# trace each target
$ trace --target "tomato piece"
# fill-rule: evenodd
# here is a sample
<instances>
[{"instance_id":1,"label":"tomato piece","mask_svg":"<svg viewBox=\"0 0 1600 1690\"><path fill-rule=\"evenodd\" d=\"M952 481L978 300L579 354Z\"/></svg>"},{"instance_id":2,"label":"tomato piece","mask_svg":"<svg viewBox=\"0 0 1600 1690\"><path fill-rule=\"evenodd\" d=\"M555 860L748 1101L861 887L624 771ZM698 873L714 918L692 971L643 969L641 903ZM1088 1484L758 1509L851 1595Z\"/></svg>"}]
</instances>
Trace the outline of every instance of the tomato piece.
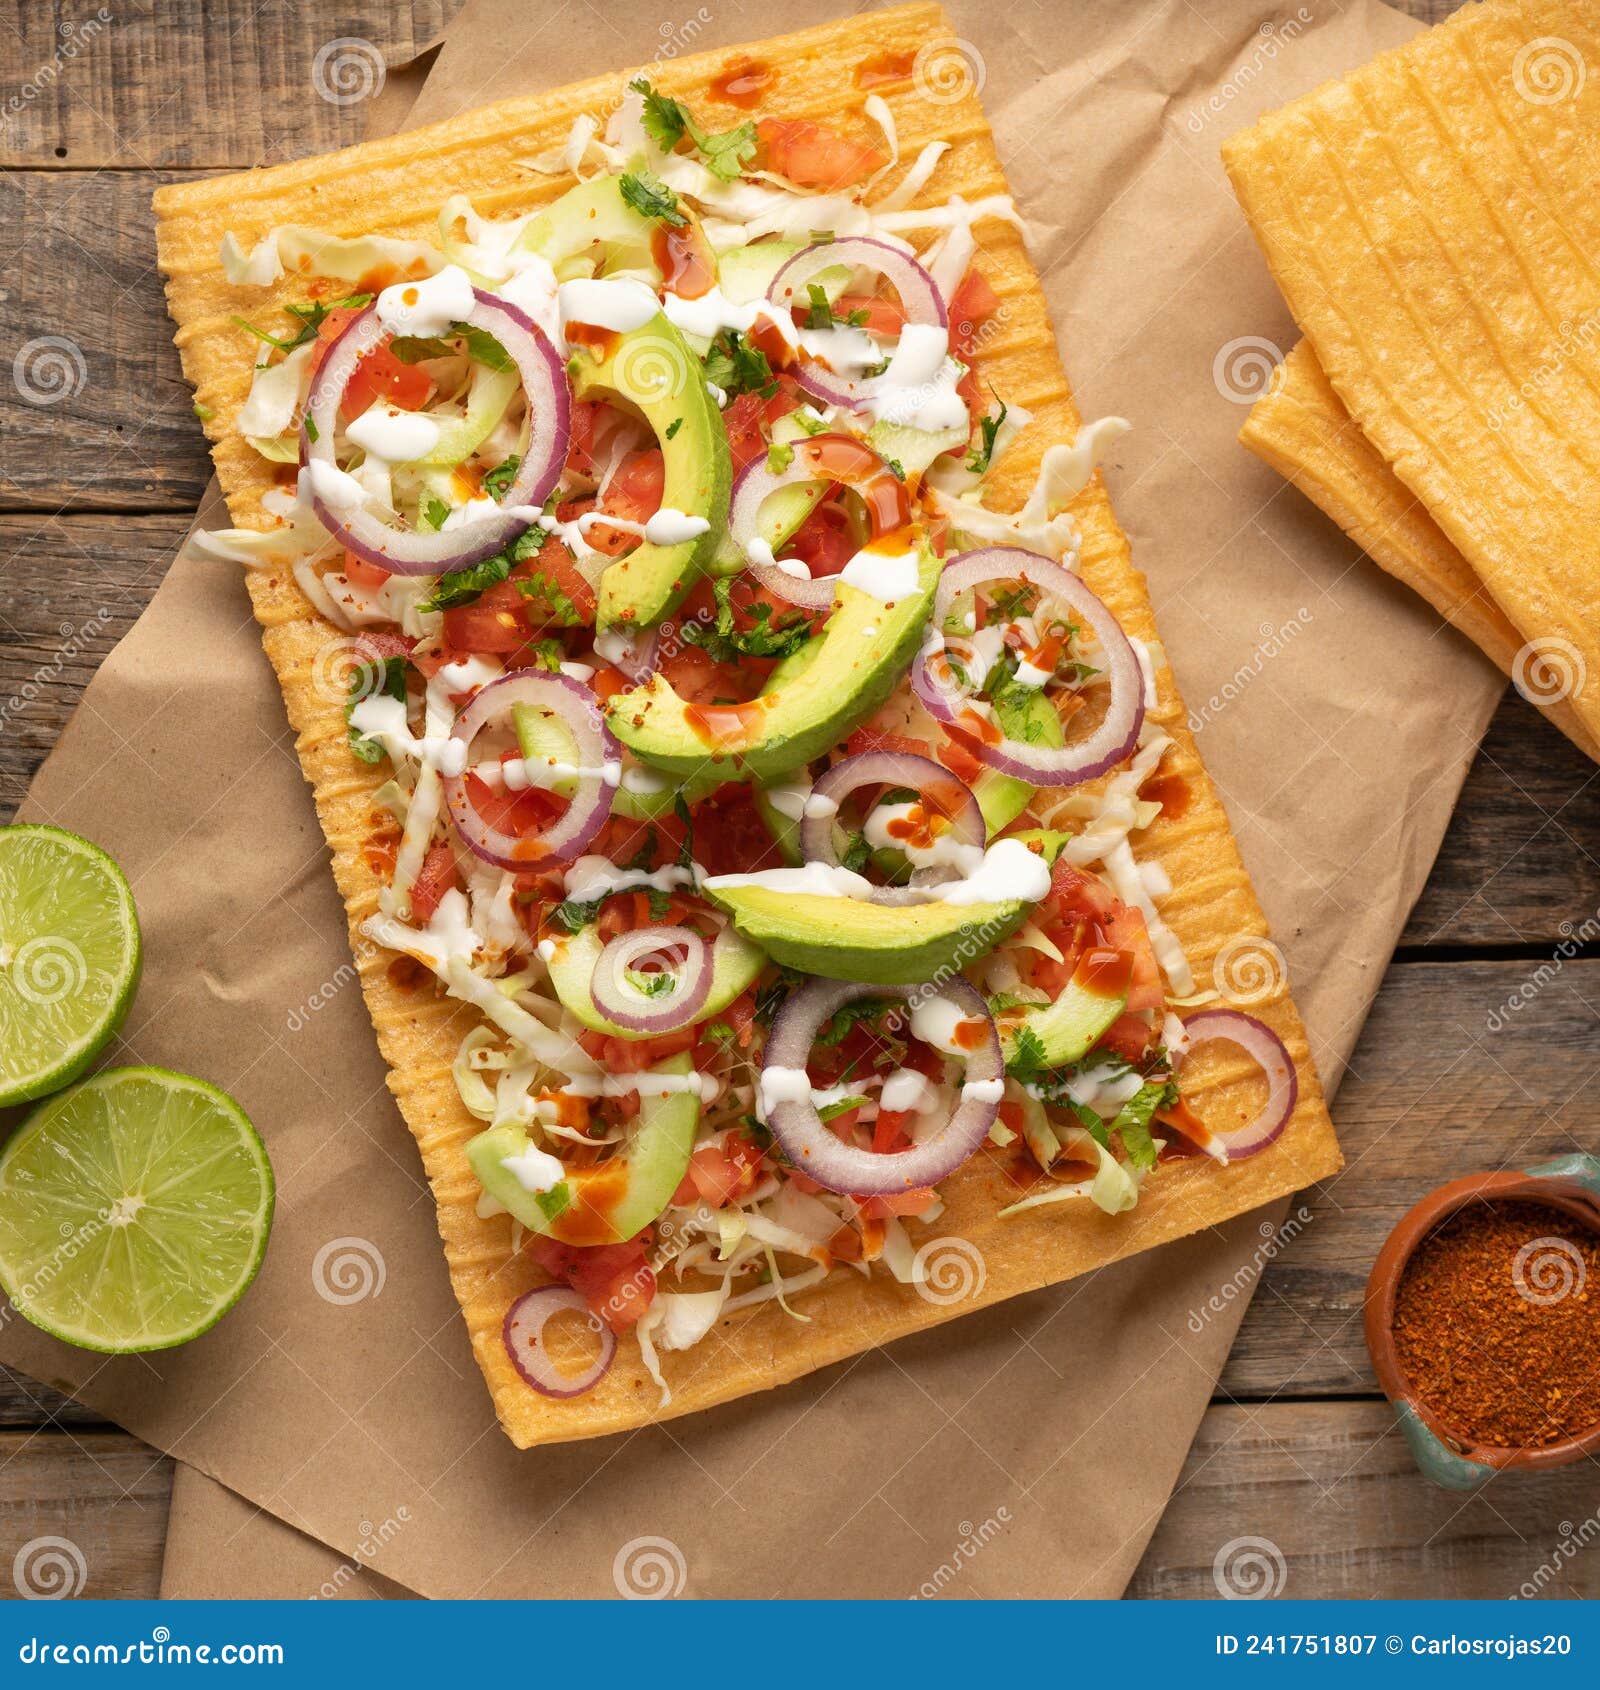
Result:
<instances>
[{"instance_id":1,"label":"tomato piece","mask_svg":"<svg viewBox=\"0 0 1600 1690\"><path fill-rule=\"evenodd\" d=\"M1095 877L1087 874L1062 859L1053 866L1050 888L1045 901L1053 915L1062 922L1090 921L1102 927L1123 907L1113 892Z\"/></svg>"},{"instance_id":2,"label":"tomato piece","mask_svg":"<svg viewBox=\"0 0 1600 1690\"><path fill-rule=\"evenodd\" d=\"M765 1158L760 1148L739 1132L730 1132L697 1147L691 1158L688 1171L673 1200L678 1205L702 1201L715 1208L739 1201L755 1189L765 1175Z\"/></svg>"},{"instance_id":3,"label":"tomato piece","mask_svg":"<svg viewBox=\"0 0 1600 1690\"><path fill-rule=\"evenodd\" d=\"M847 754L854 756L869 752L886 751L926 756L929 749L926 743L911 736L877 730L867 724L853 731L846 743Z\"/></svg>"},{"instance_id":4,"label":"tomato piece","mask_svg":"<svg viewBox=\"0 0 1600 1690\"><path fill-rule=\"evenodd\" d=\"M509 606L499 590L512 584L507 582L490 589L475 603L446 610L443 614L443 636L445 644L455 652L497 655L507 655L521 650L533 637L523 606L514 586L510 589L519 602Z\"/></svg>"},{"instance_id":5,"label":"tomato piece","mask_svg":"<svg viewBox=\"0 0 1600 1690\"><path fill-rule=\"evenodd\" d=\"M849 514L837 499L831 496L816 507L782 550L785 556L795 557L804 562L813 578L838 574L859 550Z\"/></svg>"},{"instance_id":6,"label":"tomato piece","mask_svg":"<svg viewBox=\"0 0 1600 1690\"><path fill-rule=\"evenodd\" d=\"M347 550L344 559L344 573L351 582L372 591L380 590L391 577L391 573Z\"/></svg>"},{"instance_id":7,"label":"tomato piece","mask_svg":"<svg viewBox=\"0 0 1600 1690\"><path fill-rule=\"evenodd\" d=\"M879 1195L857 1199L860 1215L868 1219L883 1219L893 1216L917 1215L926 1209L937 1195L931 1188L914 1188L905 1192L886 1195Z\"/></svg>"},{"instance_id":8,"label":"tomato piece","mask_svg":"<svg viewBox=\"0 0 1600 1690\"><path fill-rule=\"evenodd\" d=\"M858 324L869 332L891 338L897 338L906 323L905 307L897 298L886 298L847 294L839 298L833 305L834 315L839 318L858 318L865 312L865 321Z\"/></svg>"},{"instance_id":9,"label":"tomato piece","mask_svg":"<svg viewBox=\"0 0 1600 1690\"><path fill-rule=\"evenodd\" d=\"M736 785L720 790L699 805L695 813L695 857L710 874L741 873L757 869L782 866L781 855L746 786Z\"/></svg>"},{"instance_id":10,"label":"tomato piece","mask_svg":"<svg viewBox=\"0 0 1600 1690\"><path fill-rule=\"evenodd\" d=\"M766 167L799 186L832 189L854 184L887 162L886 156L878 147L863 141L849 139L820 124L802 119L763 118L757 121L757 133Z\"/></svg>"},{"instance_id":11,"label":"tomato piece","mask_svg":"<svg viewBox=\"0 0 1600 1690\"><path fill-rule=\"evenodd\" d=\"M637 1322L647 1310L655 1294L656 1280L646 1260L643 1236L623 1244L588 1247L568 1246L541 1235L532 1235L526 1244L530 1254L542 1270L576 1290L595 1314L606 1321L613 1331L621 1332Z\"/></svg>"},{"instance_id":12,"label":"tomato piece","mask_svg":"<svg viewBox=\"0 0 1600 1690\"><path fill-rule=\"evenodd\" d=\"M1097 1043L1095 1049L1103 1049L1130 1062L1136 1062L1146 1053L1155 1029L1137 1014L1125 1013L1116 1019Z\"/></svg>"},{"instance_id":13,"label":"tomato piece","mask_svg":"<svg viewBox=\"0 0 1600 1690\"><path fill-rule=\"evenodd\" d=\"M914 1118L912 1111L884 1110L881 1106L873 1128L872 1150L879 1154L889 1153L902 1148L910 1143L910 1124Z\"/></svg>"},{"instance_id":14,"label":"tomato piece","mask_svg":"<svg viewBox=\"0 0 1600 1690\"><path fill-rule=\"evenodd\" d=\"M566 466L568 471L591 478L597 471L593 456L598 420L603 407L599 402L573 400L570 407L569 442Z\"/></svg>"},{"instance_id":15,"label":"tomato piece","mask_svg":"<svg viewBox=\"0 0 1600 1690\"><path fill-rule=\"evenodd\" d=\"M472 773L467 776L467 798L479 816L490 826L518 838L536 837L564 812L569 801L537 787L514 793L502 787L493 789Z\"/></svg>"},{"instance_id":16,"label":"tomato piece","mask_svg":"<svg viewBox=\"0 0 1600 1690\"><path fill-rule=\"evenodd\" d=\"M1133 960L1126 1007L1129 1012L1159 1010L1164 1006L1164 994L1159 965L1155 957L1143 914L1136 908L1119 904L1118 911L1103 924L1106 944L1127 954Z\"/></svg>"},{"instance_id":17,"label":"tomato piece","mask_svg":"<svg viewBox=\"0 0 1600 1690\"><path fill-rule=\"evenodd\" d=\"M413 884L410 899L414 926L426 926L436 911L446 892L458 886L457 866L453 848L445 841L431 847Z\"/></svg>"},{"instance_id":18,"label":"tomato piece","mask_svg":"<svg viewBox=\"0 0 1600 1690\"><path fill-rule=\"evenodd\" d=\"M976 357L979 349L981 325L1000 305L999 297L979 271L969 268L951 301L950 312L950 351L967 369L957 386L959 391L975 423L987 410L981 391L976 369Z\"/></svg>"},{"instance_id":19,"label":"tomato piece","mask_svg":"<svg viewBox=\"0 0 1600 1690\"><path fill-rule=\"evenodd\" d=\"M766 398L752 391L738 395L723 413L735 477L752 460L766 451L770 441L771 425L780 417L797 408L803 400L791 378L779 376L778 391Z\"/></svg>"},{"instance_id":20,"label":"tomato piece","mask_svg":"<svg viewBox=\"0 0 1600 1690\"><path fill-rule=\"evenodd\" d=\"M753 989L748 989L717 1017L732 1029L741 1048L748 1048L753 1036L757 1004Z\"/></svg>"},{"instance_id":21,"label":"tomato piece","mask_svg":"<svg viewBox=\"0 0 1600 1690\"><path fill-rule=\"evenodd\" d=\"M583 514L584 509L596 509L634 523L642 523L659 509L664 485L664 456L658 447L630 454L618 465L598 502L576 501L570 506L574 516ZM639 544L638 536L598 523L586 530L585 539L596 549L614 556ZM561 511L564 520L570 520L566 505Z\"/></svg>"}]
</instances>

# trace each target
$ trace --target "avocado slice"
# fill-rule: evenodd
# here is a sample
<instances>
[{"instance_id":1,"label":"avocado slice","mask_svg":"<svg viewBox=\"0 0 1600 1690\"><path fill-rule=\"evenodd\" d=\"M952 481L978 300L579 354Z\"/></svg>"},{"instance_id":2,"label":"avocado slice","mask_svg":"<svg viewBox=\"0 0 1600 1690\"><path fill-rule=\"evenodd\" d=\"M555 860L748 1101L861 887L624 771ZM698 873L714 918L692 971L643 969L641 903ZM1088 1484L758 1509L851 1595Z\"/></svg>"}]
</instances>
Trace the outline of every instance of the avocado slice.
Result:
<instances>
[{"instance_id":1,"label":"avocado slice","mask_svg":"<svg viewBox=\"0 0 1600 1690\"><path fill-rule=\"evenodd\" d=\"M592 1167L569 1170L565 1182L571 1201L551 1219L535 1197L502 1163L530 1148L529 1136L519 1124L495 1125L468 1141L467 1158L482 1187L529 1230L571 1245L588 1246L624 1242L636 1236L665 1210L687 1170L701 1110L698 1095L687 1091L653 1096L643 1089L640 1113L627 1128L627 1136L612 1156ZM686 1052L658 1064L650 1073L683 1075L690 1071Z\"/></svg>"},{"instance_id":2,"label":"avocado slice","mask_svg":"<svg viewBox=\"0 0 1600 1690\"><path fill-rule=\"evenodd\" d=\"M774 780L821 755L882 706L915 655L942 565L930 548L923 542L918 547L917 590L890 605L840 580L827 625L800 650L810 653L802 663L780 665L755 700L733 707L688 705L660 674L611 700L607 707L612 731L638 758L670 773L689 775L720 766L722 779Z\"/></svg>"},{"instance_id":3,"label":"avocado slice","mask_svg":"<svg viewBox=\"0 0 1600 1690\"><path fill-rule=\"evenodd\" d=\"M1019 1033L1026 1028L1043 1049L1042 1057L1036 1050L1031 1053L1041 1067L1057 1068L1079 1061L1126 1009L1126 991L1111 993L1096 992L1074 978L1053 1002L1028 1011L1019 1021L1003 1020L999 1025L1003 1054L1008 1067L1016 1058Z\"/></svg>"},{"instance_id":4,"label":"avocado slice","mask_svg":"<svg viewBox=\"0 0 1600 1690\"><path fill-rule=\"evenodd\" d=\"M867 984L915 984L967 966L999 944L1025 921L1033 905L1022 899L959 905L936 902L898 906L879 905L849 898L748 885L722 888L707 886L704 893L728 912L738 930L780 964L809 973ZM1052 863L1067 839L1067 835L1034 829L1013 837L1038 843L1046 862Z\"/></svg>"},{"instance_id":5,"label":"avocado slice","mask_svg":"<svg viewBox=\"0 0 1600 1690\"><path fill-rule=\"evenodd\" d=\"M637 212L622 196L619 177L601 176L573 187L532 219L518 237L513 250L538 253L548 261L561 281L592 275L594 266L587 254L599 243L605 248L604 273L613 276L631 271L659 282L662 274L654 255L654 237L660 223Z\"/></svg>"},{"instance_id":6,"label":"avocado slice","mask_svg":"<svg viewBox=\"0 0 1600 1690\"><path fill-rule=\"evenodd\" d=\"M605 944L593 923L567 938L557 941L548 962L552 984L563 1005L587 1028L626 1040L650 1037L621 1028L599 1012L590 993L593 971ZM767 960L765 953L731 927L727 927L717 937L712 947L712 982L708 996L696 1019L708 1019L728 1007L757 977Z\"/></svg>"},{"instance_id":7,"label":"avocado slice","mask_svg":"<svg viewBox=\"0 0 1600 1690\"><path fill-rule=\"evenodd\" d=\"M732 474L726 431L694 352L662 312L635 330L606 336L603 357L580 345L568 364L575 399L616 402L638 413L653 431L665 459L661 507L708 520L709 529L695 538L666 546L645 540L602 572L598 596L597 626L652 627L672 610L716 557L726 531Z\"/></svg>"}]
</instances>

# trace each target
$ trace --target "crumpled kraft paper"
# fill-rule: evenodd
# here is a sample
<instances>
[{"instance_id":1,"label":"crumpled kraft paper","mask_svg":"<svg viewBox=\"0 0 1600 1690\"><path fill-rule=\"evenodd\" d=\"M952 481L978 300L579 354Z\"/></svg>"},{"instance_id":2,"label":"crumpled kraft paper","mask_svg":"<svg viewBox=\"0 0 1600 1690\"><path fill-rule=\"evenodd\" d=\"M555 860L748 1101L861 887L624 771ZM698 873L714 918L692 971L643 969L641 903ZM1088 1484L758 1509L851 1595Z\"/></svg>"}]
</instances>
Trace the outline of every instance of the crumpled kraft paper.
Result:
<instances>
[{"instance_id":1,"label":"crumpled kraft paper","mask_svg":"<svg viewBox=\"0 0 1600 1690\"><path fill-rule=\"evenodd\" d=\"M497 1430L449 1290L413 1146L390 1101L349 960L324 849L240 582L216 566L179 559L144 617L105 663L23 811L91 834L127 867L147 930L146 975L119 1052L201 1073L236 1094L267 1137L280 1185L275 1234L258 1284L220 1327L183 1351L109 1360L65 1348L20 1321L0 1330L0 1359L79 1397L180 1459L165 1594L531 1596L1117 1595L1163 1509L1237 1324L1240 1302L1207 1312L1215 1288L1258 1265L1270 1212L860 1357L787 1388L632 1436L517 1453ZM1230 130L1402 38L1413 25L1371 0L1330 16L1254 0L1134 9L1097 0L1048 12L952 6L1024 212L1081 407L1136 422L1107 475L1211 767L1295 982L1325 1082L1336 1083L1404 917L1426 874L1500 683L1491 668L1234 442L1243 411L1293 332L1226 188L1216 148ZM816 2L668 20L634 4L536 15L515 0L475 0L452 29L412 117L427 122L508 93L819 20L836 8Z\"/></svg>"}]
</instances>

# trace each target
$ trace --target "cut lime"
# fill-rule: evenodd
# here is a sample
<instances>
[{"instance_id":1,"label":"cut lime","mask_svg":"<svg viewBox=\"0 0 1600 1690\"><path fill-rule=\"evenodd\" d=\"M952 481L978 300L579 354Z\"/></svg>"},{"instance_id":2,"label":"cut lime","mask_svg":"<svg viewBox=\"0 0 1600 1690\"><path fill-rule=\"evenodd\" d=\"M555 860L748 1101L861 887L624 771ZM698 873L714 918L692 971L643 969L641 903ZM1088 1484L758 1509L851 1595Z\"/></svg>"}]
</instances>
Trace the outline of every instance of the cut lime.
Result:
<instances>
[{"instance_id":1,"label":"cut lime","mask_svg":"<svg viewBox=\"0 0 1600 1690\"><path fill-rule=\"evenodd\" d=\"M77 1079L119 1026L132 999L139 976L142 943L133 898L124 876L109 856L79 836L47 825L0 827L0 1107L40 1097Z\"/></svg>"},{"instance_id":2,"label":"cut lime","mask_svg":"<svg viewBox=\"0 0 1600 1690\"><path fill-rule=\"evenodd\" d=\"M202 1081L153 1067L107 1069L39 1105L0 1151L0 1285L20 1313L52 1335L84 1348L120 1353L168 1348L208 1331L248 1288L264 1255L274 1204L274 1182L265 1147L247 1117L227 1094Z\"/></svg>"}]
</instances>

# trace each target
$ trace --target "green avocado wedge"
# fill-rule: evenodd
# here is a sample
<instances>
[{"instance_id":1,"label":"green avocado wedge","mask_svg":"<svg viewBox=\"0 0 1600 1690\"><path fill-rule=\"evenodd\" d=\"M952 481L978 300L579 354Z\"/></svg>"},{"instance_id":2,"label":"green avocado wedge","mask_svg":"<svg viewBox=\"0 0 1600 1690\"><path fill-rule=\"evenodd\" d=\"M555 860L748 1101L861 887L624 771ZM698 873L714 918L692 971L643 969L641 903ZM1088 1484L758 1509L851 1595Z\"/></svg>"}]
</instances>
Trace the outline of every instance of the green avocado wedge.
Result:
<instances>
[{"instance_id":1,"label":"green avocado wedge","mask_svg":"<svg viewBox=\"0 0 1600 1690\"><path fill-rule=\"evenodd\" d=\"M1027 743L1057 747L1065 743L1061 720L1052 704L1042 692L1028 692L1019 697L1007 696L994 702L995 721L1007 737ZM987 767L973 781L972 788L991 839L1011 824L1026 808L1038 789L1031 783Z\"/></svg>"},{"instance_id":2,"label":"green avocado wedge","mask_svg":"<svg viewBox=\"0 0 1600 1690\"><path fill-rule=\"evenodd\" d=\"M654 433L665 462L660 508L707 520L709 528L693 538L662 546L646 539L603 571L598 594L598 627L651 628L671 611L716 558L726 532L732 473L726 430L693 351L666 316L660 313L637 329L610 337L603 358L580 346L568 362L575 399L615 403L640 415Z\"/></svg>"},{"instance_id":3,"label":"green avocado wedge","mask_svg":"<svg viewBox=\"0 0 1600 1690\"><path fill-rule=\"evenodd\" d=\"M773 781L828 751L883 705L914 657L931 606L941 564L925 542L918 549L916 590L891 605L840 581L827 625L801 649L809 654L800 664L791 660L774 671L762 693L749 704L723 709L688 705L660 674L611 700L607 708L611 730L638 758L670 773L692 776L714 766L725 780Z\"/></svg>"},{"instance_id":4,"label":"green avocado wedge","mask_svg":"<svg viewBox=\"0 0 1600 1690\"><path fill-rule=\"evenodd\" d=\"M636 1236L665 1210L687 1169L700 1116L699 1096L689 1090L652 1095L647 1082L641 1089L641 1111L628 1126L625 1139L612 1156L590 1167L570 1170L565 1180L548 1193L530 1193L503 1162L530 1149L529 1136L519 1124L496 1124L469 1141L465 1152L482 1188L531 1231L570 1245L590 1246L624 1242ZM649 1072L662 1075L685 1075L691 1070L687 1053L664 1060Z\"/></svg>"},{"instance_id":5,"label":"green avocado wedge","mask_svg":"<svg viewBox=\"0 0 1600 1690\"><path fill-rule=\"evenodd\" d=\"M1055 1070L1081 1060L1126 1008L1126 992L1108 993L1093 991L1074 978L1053 1002L1028 1011L1019 1021L1003 1013L997 1020L1006 1065ZM1022 1040L1024 1030L1031 1038Z\"/></svg>"},{"instance_id":6,"label":"green avocado wedge","mask_svg":"<svg viewBox=\"0 0 1600 1690\"><path fill-rule=\"evenodd\" d=\"M738 930L780 964L808 973L866 984L914 984L964 968L993 949L1027 920L1032 904L1022 899L966 904L938 902L891 907L838 896L777 890L757 885L722 887L706 886L705 893L727 911ZM1013 836L1026 842L1036 842L1047 863L1052 863L1067 839L1063 834L1034 830Z\"/></svg>"},{"instance_id":7,"label":"green avocado wedge","mask_svg":"<svg viewBox=\"0 0 1600 1690\"><path fill-rule=\"evenodd\" d=\"M608 276L637 275L658 286L664 278L654 255L654 237L661 224L631 207L622 196L619 177L603 175L573 187L530 220L516 240L514 251L538 253L550 263L560 280L578 279L594 274L593 250L599 245L604 255L603 272Z\"/></svg>"},{"instance_id":8,"label":"green avocado wedge","mask_svg":"<svg viewBox=\"0 0 1600 1690\"><path fill-rule=\"evenodd\" d=\"M629 1031L609 1020L596 1008L591 993L591 977L605 944L593 923L567 938L555 941L548 963L552 984L563 1005L587 1028L626 1040L648 1038L649 1034ZM706 1001L696 1015L697 1020L709 1019L728 1007L759 975L767 960L764 952L729 926L718 935L712 947L712 982Z\"/></svg>"}]
</instances>

